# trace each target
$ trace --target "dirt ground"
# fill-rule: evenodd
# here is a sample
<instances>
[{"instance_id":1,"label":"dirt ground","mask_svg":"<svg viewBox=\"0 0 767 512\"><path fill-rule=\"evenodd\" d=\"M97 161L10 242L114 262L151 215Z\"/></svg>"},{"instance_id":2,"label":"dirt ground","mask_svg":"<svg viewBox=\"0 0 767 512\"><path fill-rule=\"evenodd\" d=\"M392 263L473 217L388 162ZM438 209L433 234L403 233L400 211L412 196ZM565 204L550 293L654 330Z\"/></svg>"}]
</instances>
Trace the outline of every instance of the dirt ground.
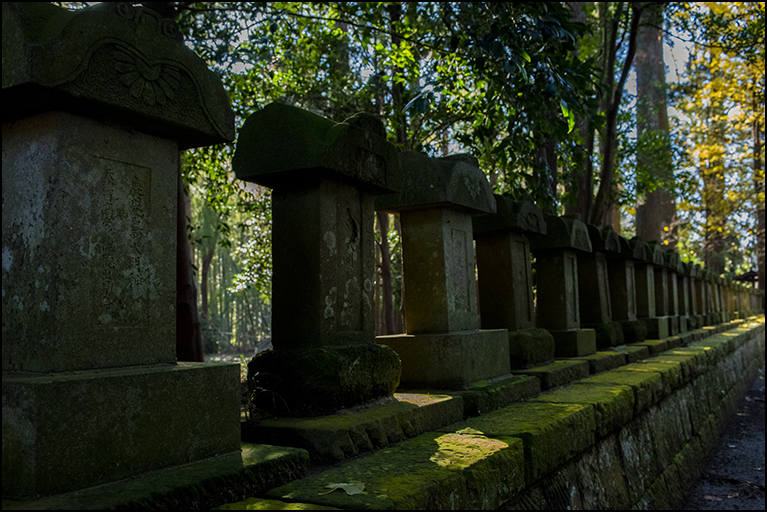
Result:
<instances>
[{"instance_id":1,"label":"dirt ground","mask_svg":"<svg viewBox=\"0 0 767 512\"><path fill-rule=\"evenodd\" d=\"M741 401L738 407L736 416L732 419L721 437L717 450L712 456L706 469L687 497L683 510L765 510L765 369L762 368L747 394Z\"/></svg>"}]
</instances>

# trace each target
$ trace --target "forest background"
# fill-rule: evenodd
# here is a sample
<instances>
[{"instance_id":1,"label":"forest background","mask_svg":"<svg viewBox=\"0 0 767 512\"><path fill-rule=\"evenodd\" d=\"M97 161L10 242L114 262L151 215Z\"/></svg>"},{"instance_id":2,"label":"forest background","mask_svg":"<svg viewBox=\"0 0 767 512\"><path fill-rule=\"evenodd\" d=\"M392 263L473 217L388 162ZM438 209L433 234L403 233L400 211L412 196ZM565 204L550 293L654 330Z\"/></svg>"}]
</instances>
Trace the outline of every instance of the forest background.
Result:
<instances>
[{"instance_id":1,"label":"forest background","mask_svg":"<svg viewBox=\"0 0 767 512\"><path fill-rule=\"evenodd\" d=\"M189 46L218 74L230 96L238 131L247 116L274 101L298 106L339 122L360 111L376 114L385 121L389 139L400 148L437 156L465 152L477 157L495 192L515 196L526 193L547 213L577 215L587 223L611 227L623 236L654 240L678 251L683 260L703 264L719 274L755 271L765 284L764 236L765 230L763 153L765 69L765 3L756 2L696 3L604 2L575 3L343 2L154 2L141 4L177 22ZM180 360L202 360L203 355L228 350L251 354L270 347L271 222L270 190L236 180L230 168L235 143L187 151L183 156L180 198L178 355ZM402 263L398 217L379 212L375 217L376 243L376 334L404 333ZM664 44L688 54L676 82L667 84ZM60 3L69 8L83 8L86 4Z\"/></svg>"}]
</instances>

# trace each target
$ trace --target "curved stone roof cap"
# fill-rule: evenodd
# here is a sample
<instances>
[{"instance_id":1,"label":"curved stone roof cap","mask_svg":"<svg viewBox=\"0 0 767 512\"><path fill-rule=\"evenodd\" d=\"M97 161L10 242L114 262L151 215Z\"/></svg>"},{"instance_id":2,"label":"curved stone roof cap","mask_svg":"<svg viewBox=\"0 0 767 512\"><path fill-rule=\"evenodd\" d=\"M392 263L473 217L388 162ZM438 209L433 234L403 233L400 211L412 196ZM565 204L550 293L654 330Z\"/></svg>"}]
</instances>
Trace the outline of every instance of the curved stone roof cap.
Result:
<instances>
[{"instance_id":1,"label":"curved stone roof cap","mask_svg":"<svg viewBox=\"0 0 767 512\"><path fill-rule=\"evenodd\" d=\"M625 238L626 237L619 236L620 245L621 251L620 250L622 256L627 259L639 260L643 260L644 250L644 241L634 239L630 240Z\"/></svg>"},{"instance_id":2,"label":"curved stone roof cap","mask_svg":"<svg viewBox=\"0 0 767 512\"><path fill-rule=\"evenodd\" d=\"M271 103L247 118L240 132L232 165L237 178L272 188L297 187L303 180L315 177L330 177L352 182L375 193L387 193L397 189L398 168L397 149L386 140L383 123L376 117L370 114L357 114L340 124L303 109L279 103Z\"/></svg>"},{"instance_id":3,"label":"curved stone roof cap","mask_svg":"<svg viewBox=\"0 0 767 512\"><path fill-rule=\"evenodd\" d=\"M546 224L543 213L534 203L532 197L526 194L515 200L510 197L494 194L496 205L496 213L475 216L472 220L474 235L499 231L512 231L528 233L546 234Z\"/></svg>"},{"instance_id":4,"label":"curved stone roof cap","mask_svg":"<svg viewBox=\"0 0 767 512\"><path fill-rule=\"evenodd\" d=\"M592 245L593 250L596 252L604 252L621 253L620 239L611 226L601 227L603 228L591 225L587 225L588 231Z\"/></svg>"},{"instance_id":5,"label":"curved stone roof cap","mask_svg":"<svg viewBox=\"0 0 767 512\"><path fill-rule=\"evenodd\" d=\"M83 116L116 120L142 131L178 141L181 149L234 140L234 115L220 80L193 51L186 47L176 24L151 10L126 3L104 3L78 11L70 11L45 3L3 3L3 121L14 120L52 110L62 110Z\"/></svg>"},{"instance_id":6,"label":"curved stone roof cap","mask_svg":"<svg viewBox=\"0 0 767 512\"><path fill-rule=\"evenodd\" d=\"M592 252L592 246L588 231L586 224L581 221L571 217L560 217L552 215L544 215L547 226L547 231L546 235L535 235L530 237L530 245L532 251L538 251L554 249L571 249L586 252Z\"/></svg>"},{"instance_id":7,"label":"curved stone roof cap","mask_svg":"<svg viewBox=\"0 0 767 512\"><path fill-rule=\"evenodd\" d=\"M663 253L658 244L643 241L638 237L633 237L630 242L636 245L641 245L642 249L642 254L639 259L647 263L657 265L664 265Z\"/></svg>"},{"instance_id":8,"label":"curved stone roof cap","mask_svg":"<svg viewBox=\"0 0 767 512\"><path fill-rule=\"evenodd\" d=\"M683 271L681 259L678 253L672 250L663 251L664 261L665 266L669 269L674 271L678 273L682 273Z\"/></svg>"},{"instance_id":9,"label":"curved stone roof cap","mask_svg":"<svg viewBox=\"0 0 767 512\"><path fill-rule=\"evenodd\" d=\"M493 214L496 210L496 206L490 185L484 173L479 169L477 160L469 155L454 155L442 158L432 158L418 152L407 151L399 153L400 192L375 197L375 209L393 212L441 207L463 211L472 214L483 212Z\"/></svg>"}]
</instances>

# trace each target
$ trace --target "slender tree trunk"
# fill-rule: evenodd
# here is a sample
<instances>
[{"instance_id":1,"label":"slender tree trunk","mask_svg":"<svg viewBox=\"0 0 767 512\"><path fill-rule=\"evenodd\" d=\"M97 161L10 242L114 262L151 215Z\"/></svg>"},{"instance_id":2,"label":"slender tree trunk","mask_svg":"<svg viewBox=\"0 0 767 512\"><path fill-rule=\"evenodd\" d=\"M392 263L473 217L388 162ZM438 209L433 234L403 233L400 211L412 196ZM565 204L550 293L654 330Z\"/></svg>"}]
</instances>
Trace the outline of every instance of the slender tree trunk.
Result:
<instances>
[{"instance_id":1,"label":"slender tree trunk","mask_svg":"<svg viewBox=\"0 0 767 512\"><path fill-rule=\"evenodd\" d=\"M178 361L204 362L199 318L197 308L197 295L191 262L187 233L183 182L181 172L181 154L179 160L177 182L177 266L176 341L176 356Z\"/></svg>"},{"instance_id":2,"label":"slender tree trunk","mask_svg":"<svg viewBox=\"0 0 767 512\"><path fill-rule=\"evenodd\" d=\"M383 211L377 211L377 218L381 236L381 242L380 246L381 260L388 264L381 266L381 284L383 297L387 299L383 301L383 314L382 333L386 335L394 334L394 318L392 301L393 297L391 278L391 260L388 237L389 215Z\"/></svg>"},{"instance_id":3,"label":"slender tree trunk","mask_svg":"<svg viewBox=\"0 0 767 512\"><path fill-rule=\"evenodd\" d=\"M644 204L637 205L636 224L637 235L646 240L661 242L672 249L676 246L675 223L675 202L669 138L669 126L667 114L666 99L665 68L663 58L663 5L653 4L647 7L643 17L645 21L640 27L637 42L636 64L637 82L637 129L640 139L660 141L660 147L656 142L648 147L641 147L637 155L637 163L640 175L652 176L661 180L663 185L645 196Z\"/></svg>"},{"instance_id":4,"label":"slender tree trunk","mask_svg":"<svg viewBox=\"0 0 767 512\"><path fill-rule=\"evenodd\" d=\"M201 296L202 320L209 320L208 302L208 281L210 268L213 257L215 253L215 246L208 250L208 252L204 254L202 264L201 272L200 274L201 278L200 282L201 288Z\"/></svg>"},{"instance_id":5,"label":"slender tree trunk","mask_svg":"<svg viewBox=\"0 0 767 512\"><path fill-rule=\"evenodd\" d=\"M636 39L643 8L632 3L632 13L629 31L629 46L619 82L613 93L611 103L606 111L604 147L604 151L600 173L600 186L589 219L590 223L599 226L604 226L612 224L611 208L615 201L614 179L615 155L617 140L617 117L627 77L636 53ZM614 52L611 52L610 60L614 61ZM613 34L618 30L614 22Z\"/></svg>"},{"instance_id":6,"label":"slender tree trunk","mask_svg":"<svg viewBox=\"0 0 767 512\"><path fill-rule=\"evenodd\" d=\"M752 133L754 152L754 180L755 194L757 201L756 211L757 237L757 271L758 287L764 291L767 287L765 252L765 200L764 189L765 175L762 163L762 152L763 146L761 134L761 120L757 114L752 125ZM759 112L759 106L754 95L753 107L755 113ZM763 297L762 309L765 308L765 298Z\"/></svg>"}]
</instances>

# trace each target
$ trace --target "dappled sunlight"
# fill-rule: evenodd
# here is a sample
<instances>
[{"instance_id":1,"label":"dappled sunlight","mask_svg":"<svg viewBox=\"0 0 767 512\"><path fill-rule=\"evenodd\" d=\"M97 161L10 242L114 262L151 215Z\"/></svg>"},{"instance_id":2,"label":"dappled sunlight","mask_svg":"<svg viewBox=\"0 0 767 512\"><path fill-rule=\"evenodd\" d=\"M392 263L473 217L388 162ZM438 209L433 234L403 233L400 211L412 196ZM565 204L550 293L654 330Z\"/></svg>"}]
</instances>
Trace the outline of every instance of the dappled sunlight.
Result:
<instances>
[{"instance_id":1,"label":"dappled sunlight","mask_svg":"<svg viewBox=\"0 0 767 512\"><path fill-rule=\"evenodd\" d=\"M500 440L486 438L481 431L468 428L454 433L446 434L435 439L439 447L437 452L432 455L429 460L442 467L454 469L463 469L475 464L478 460L486 458L509 446Z\"/></svg>"}]
</instances>

